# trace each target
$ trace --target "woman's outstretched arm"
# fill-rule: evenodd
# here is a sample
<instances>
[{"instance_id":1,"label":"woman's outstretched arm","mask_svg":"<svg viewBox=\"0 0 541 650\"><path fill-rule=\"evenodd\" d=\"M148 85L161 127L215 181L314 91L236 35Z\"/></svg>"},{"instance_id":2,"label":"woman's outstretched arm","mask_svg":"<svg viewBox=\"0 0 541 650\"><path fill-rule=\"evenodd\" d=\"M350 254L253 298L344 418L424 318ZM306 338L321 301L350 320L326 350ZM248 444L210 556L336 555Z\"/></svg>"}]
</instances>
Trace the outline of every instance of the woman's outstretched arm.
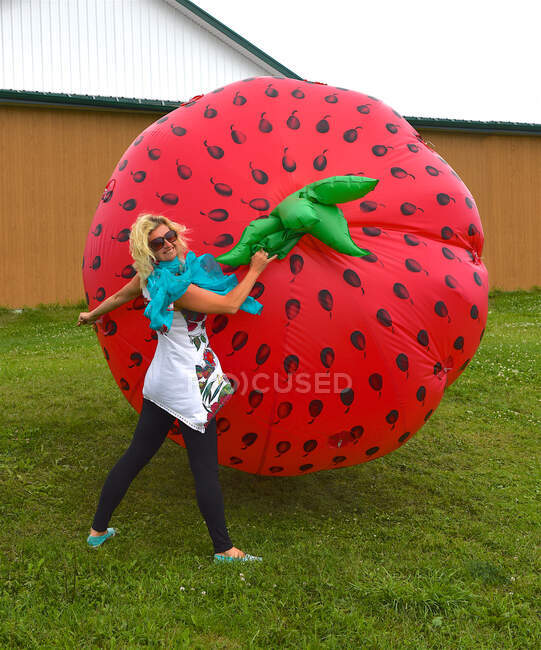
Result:
<instances>
[{"instance_id":1,"label":"woman's outstretched arm","mask_svg":"<svg viewBox=\"0 0 541 650\"><path fill-rule=\"evenodd\" d=\"M89 312L83 312L79 314L77 325L91 324L95 322L103 315L138 297L141 293L140 283L138 274L136 274L126 285L101 303L93 310Z\"/></svg>"},{"instance_id":2,"label":"woman's outstretched arm","mask_svg":"<svg viewBox=\"0 0 541 650\"><path fill-rule=\"evenodd\" d=\"M276 255L269 258L267 252L259 250L252 257L250 268L239 284L226 294L222 295L201 288L194 284L190 284L184 294L174 302L175 309L186 309L197 312L214 314L227 313L236 313L249 295L260 273L265 269L269 262L275 259Z\"/></svg>"}]
</instances>

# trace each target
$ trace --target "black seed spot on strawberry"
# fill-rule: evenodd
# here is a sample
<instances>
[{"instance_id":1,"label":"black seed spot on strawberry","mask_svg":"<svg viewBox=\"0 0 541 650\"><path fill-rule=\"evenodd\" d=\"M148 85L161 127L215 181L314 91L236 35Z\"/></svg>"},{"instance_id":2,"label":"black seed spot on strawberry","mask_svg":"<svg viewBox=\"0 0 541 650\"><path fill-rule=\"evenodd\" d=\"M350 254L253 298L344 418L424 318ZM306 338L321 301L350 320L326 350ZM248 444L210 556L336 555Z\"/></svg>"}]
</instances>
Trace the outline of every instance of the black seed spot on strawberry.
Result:
<instances>
[{"instance_id":1,"label":"black seed spot on strawberry","mask_svg":"<svg viewBox=\"0 0 541 650\"><path fill-rule=\"evenodd\" d=\"M390 314L384 309L379 309L377 312L376 316L379 323L386 327L391 327L392 329L392 320Z\"/></svg>"},{"instance_id":2,"label":"black seed spot on strawberry","mask_svg":"<svg viewBox=\"0 0 541 650\"><path fill-rule=\"evenodd\" d=\"M320 354L320 358L321 362L325 368L330 368L333 363L335 358L335 354L333 349L329 347L326 347L321 350Z\"/></svg>"},{"instance_id":3,"label":"black seed spot on strawberry","mask_svg":"<svg viewBox=\"0 0 541 650\"><path fill-rule=\"evenodd\" d=\"M213 209L207 214L201 211L201 214L208 216L212 220L218 222L225 221L229 215L227 211L223 209Z\"/></svg>"},{"instance_id":4,"label":"black seed spot on strawberry","mask_svg":"<svg viewBox=\"0 0 541 650\"><path fill-rule=\"evenodd\" d=\"M409 202L406 202L401 204L400 209L402 214L406 216L410 216L416 212L416 210L425 211L421 208L419 208L413 204Z\"/></svg>"},{"instance_id":5,"label":"black seed spot on strawberry","mask_svg":"<svg viewBox=\"0 0 541 650\"><path fill-rule=\"evenodd\" d=\"M405 263L406 269L412 272L416 273L421 271L422 269L421 265L415 259L411 258L406 258Z\"/></svg>"},{"instance_id":6,"label":"black seed spot on strawberry","mask_svg":"<svg viewBox=\"0 0 541 650\"><path fill-rule=\"evenodd\" d=\"M184 180L188 180L192 176L192 172L191 168L186 165L182 164L181 163L180 165L178 160L176 161L177 169L177 173L180 178Z\"/></svg>"},{"instance_id":7,"label":"black seed spot on strawberry","mask_svg":"<svg viewBox=\"0 0 541 650\"><path fill-rule=\"evenodd\" d=\"M289 299L285 304L285 310L288 320L293 320L297 316L300 311L301 303L296 299Z\"/></svg>"},{"instance_id":8,"label":"black seed spot on strawberry","mask_svg":"<svg viewBox=\"0 0 541 650\"><path fill-rule=\"evenodd\" d=\"M263 133L270 133L272 130L272 125L268 119L264 117L266 114L266 112L262 112L261 115L260 121L258 126L259 130Z\"/></svg>"},{"instance_id":9,"label":"black seed spot on strawberry","mask_svg":"<svg viewBox=\"0 0 541 650\"><path fill-rule=\"evenodd\" d=\"M379 451L379 447L377 446L375 446L370 448L365 452L367 456L369 456L373 455Z\"/></svg>"},{"instance_id":10,"label":"black seed spot on strawberry","mask_svg":"<svg viewBox=\"0 0 541 650\"><path fill-rule=\"evenodd\" d=\"M171 132L172 130L173 134L180 137L186 134L186 129L181 126L174 126L172 123L171 128Z\"/></svg>"},{"instance_id":11,"label":"black seed spot on strawberry","mask_svg":"<svg viewBox=\"0 0 541 650\"><path fill-rule=\"evenodd\" d=\"M272 87L272 84L269 84L265 90L265 94L269 97L274 98L278 96L280 92L276 89Z\"/></svg>"},{"instance_id":12,"label":"black seed spot on strawberry","mask_svg":"<svg viewBox=\"0 0 541 650\"><path fill-rule=\"evenodd\" d=\"M395 360L397 366L402 372L406 372L407 373L409 369L409 360L406 354L402 353L401 353L399 354L398 354Z\"/></svg>"},{"instance_id":13,"label":"black seed spot on strawberry","mask_svg":"<svg viewBox=\"0 0 541 650\"><path fill-rule=\"evenodd\" d=\"M146 177L146 172L141 170L136 172L131 172L132 177L134 181L134 182L139 183L144 181Z\"/></svg>"},{"instance_id":14,"label":"black seed spot on strawberry","mask_svg":"<svg viewBox=\"0 0 541 650\"><path fill-rule=\"evenodd\" d=\"M117 326L116 322L110 319L109 319L106 323L104 327L104 335L107 336L113 336L117 331Z\"/></svg>"},{"instance_id":15,"label":"black seed spot on strawberry","mask_svg":"<svg viewBox=\"0 0 541 650\"><path fill-rule=\"evenodd\" d=\"M383 385L383 377L378 373L374 373L369 376L368 381L369 384L371 388L377 392L381 392Z\"/></svg>"},{"instance_id":16,"label":"black seed spot on strawberry","mask_svg":"<svg viewBox=\"0 0 541 650\"><path fill-rule=\"evenodd\" d=\"M328 290L324 289L318 292L318 300L321 307L327 311L331 312L333 307L333 298L331 293Z\"/></svg>"},{"instance_id":17,"label":"black seed spot on strawberry","mask_svg":"<svg viewBox=\"0 0 541 650\"><path fill-rule=\"evenodd\" d=\"M401 435L398 439L398 442L402 443L407 439L410 434L410 432L405 432L405 433Z\"/></svg>"},{"instance_id":18,"label":"black seed spot on strawberry","mask_svg":"<svg viewBox=\"0 0 541 650\"><path fill-rule=\"evenodd\" d=\"M260 184L265 184L269 181L268 176L263 170L257 169L254 168L251 162L249 164L254 181Z\"/></svg>"},{"instance_id":19,"label":"black seed spot on strawberry","mask_svg":"<svg viewBox=\"0 0 541 650\"><path fill-rule=\"evenodd\" d=\"M404 284L400 283L394 283L393 288L393 292L398 298L403 299L408 299L409 297L409 293L407 289Z\"/></svg>"},{"instance_id":20,"label":"black seed spot on strawberry","mask_svg":"<svg viewBox=\"0 0 541 650\"><path fill-rule=\"evenodd\" d=\"M238 92L234 96L233 100L233 104L237 106L239 106L244 105L247 101L247 99Z\"/></svg>"},{"instance_id":21,"label":"black seed spot on strawberry","mask_svg":"<svg viewBox=\"0 0 541 650\"><path fill-rule=\"evenodd\" d=\"M293 110L286 122L287 127L293 130L295 130L299 129L300 125L300 121L296 115L297 111L298 110Z\"/></svg>"},{"instance_id":22,"label":"black seed spot on strawberry","mask_svg":"<svg viewBox=\"0 0 541 650\"><path fill-rule=\"evenodd\" d=\"M411 143L407 145L408 149L413 153L418 153L419 151L419 147L415 144L411 144Z\"/></svg>"},{"instance_id":23,"label":"black seed spot on strawberry","mask_svg":"<svg viewBox=\"0 0 541 650\"><path fill-rule=\"evenodd\" d=\"M338 102L338 98L335 93L328 95L324 98L327 103L329 103L334 104Z\"/></svg>"},{"instance_id":24,"label":"black seed spot on strawberry","mask_svg":"<svg viewBox=\"0 0 541 650\"><path fill-rule=\"evenodd\" d=\"M455 202L455 199L444 193L438 193L436 197L438 204L444 206L448 205L451 201Z\"/></svg>"},{"instance_id":25,"label":"black seed spot on strawberry","mask_svg":"<svg viewBox=\"0 0 541 650\"><path fill-rule=\"evenodd\" d=\"M359 208L360 206L361 211L367 213L375 211L377 208L377 203L373 201L364 201L362 202L361 202Z\"/></svg>"},{"instance_id":26,"label":"black seed spot on strawberry","mask_svg":"<svg viewBox=\"0 0 541 650\"><path fill-rule=\"evenodd\" d=\"M368 255L365 255L360 258L362 261L370 263L374 263L378 261L378 257L373 253L369 253Z\"/></svg>"},{"instance_id":27,"label":"black seed spot on strawberry","mask_svg":"<svg viewBox=\"0 0 541 650\"><path fill-rule=\"evenodd\" d=\"M426 390L425 386L420 386L417 391L416 394L416 399L420 402L424 402L426 397Z\"/></svg>"},{"instance_id":28,"label":"black seed spot on strawberry","mask_svg":"<svg viewBox=\"0 0 541 650\"><path fill-rule=\"evenodd\" d=\"M366 341L365 337L363 333L357 330L352 332L350 336L350 340L353 346L360 351L364 351L366 347Z\"/></svg>"},{"instance_id":29,"label":"black seed spot on strawberry","mask_svg":"<svg viewBox=\"0 0 541 650\"><path fill-rule=\"evenodd\" d=\"M451 260L455 259L455 255L453 252L453 251L446 247L442 247L442 253L445 258Z\"/></svg>"},{"instance_id":30,"label":"black seed spot on strawberry","mask_svg":"<svg viewBox=\"0 0 541 650\"><path fill-rule=\"evenodd\" d=\"M343 278L346 283L353 287L361 287L361 281L358 275L354 270L350 269L346 269L343 273Z\"/></svg>"},{"instance_id":31,"label":"black seed spot on strawberry","mask_svg":"<svg viewBox=\"0 0 541 650\"><path fill-rule=\"evenodd\" d=\"M129 265L124 266L120 274L116 274L117 277L121 277L125 279L129 279L133 278L136 274L136 270L134 268L131 264L127 264Z\"/></svg>"},{"instance_id":32,"label":"black seed spot on strawberry","mask_svg":"<svg viewBox=\"0 0 541 650\"><path fill-rule=\"evenodd\" d=\"M362 114L369 114L370 112L370 108L368 104L364 104L362 105L358 105L356 108L357 111Z\"/></svg>"},{"instance_id":33,"label":"black seed spot on strawberry","mask_svg":"<svg viewBox=\"0 0 541 650\"><path fill-rule=\"evenodd\" d=\"M478 286L482 286L482 280L480 276L476 271L475 273L474 271L473 276L475 282Z\"/></svg>"},{"instance_id":34,"label":"black seed spot on strawberry","mask_svg":"<svg viewBox=\"0 0 541 650\"><path fill-rule=\"evenodd\" d=\"M420 243L420 241L415 235L405 234L404 239L407 245L412 246L418 246Z\"/></svg>"},{"instance_id":35,"label":"black seed spot on strawberry","mask_svg":"<svg viewBox=\"0 0 541 650\"><path fill-rule=\"evenodd\" d=\"M99 287L96 292L96 294L95 298L98 302L102 302L104 300L106 296L106 292L104 288L103 287Z\"/></svg>"},{"instance_id":36,"label":"black seed spot on strawberry","mask_svg":"<svg viewBox=\"0 0 541 650\"><path fill-rule=\"evenodd\" d=\"M215 183L212 177L210 179L211 184L213 184L215 190L219 195L228 197L232 195L232 188L228 185L224 183Z\"/></svg>"},{"instance_id":37,"label":"black seed spot on strawberry","mask_svg":"<svg viewBox=\"0 0 541 650\"><path fill-rule=\"evenodd\" d=\"M266 211L271 207L269 201L264 198L256 198L247 202L241 199L241 203L248 204L252 209L263 212Z\"/></svg>"},{"instance_id":38,"label":"black seed spot on strawberry","mask_svg":"<svg viewBox=\"0 0 541 650\"><path fill-rule=\"evenodd\" d=\"M100 236L102 231L102 224L97 224L92 232L92 234L96 237Z\"/></svg>"},{"instance_id":39,"label":"black seed spot on strawberry","mask_svg":"<svg viewBox=\"0 0 541 650\"><path fill-rule=\"evenodd\" d=\"M329 123L327 119L331 116L329 115L325 115L316 125L316 129L318 132L323 134L328 132L330 128L330 127Z\"/></svg>"},{"instance_id":40,"label":"black seed spot on strawberry","mask_svg":"<svg viewBox=\"0 0 541 650\"><path fill-rule=\"evenodd\" d=\"M384 145L376 145L372 147L372 152L374 156L380 157L384 156L391 147L387 147Z\"/></svg>"},{"instance_id":41,"label":"black seed spot on strawberry","mask_svg":"<svg viewBox=\"0 0 541 650\"><path fill-rule=\"evenodd\" d=\"M437 301L434 306L434 310L437 315L441 317L445 317L448 316L448 311L447 307L443 301Z\"/></svg>"},{"instance_id":42,"label":"black seed spot on strawberry","mask_svg":"<svg viewBox=\"0 0 541 650\"><path fill-rule=\"evenodd\" d=\"M234 129L234 125L230 126L231 133L231 137L234 143L239 144L243 144L246 142L247 136L243 133L241 131L237 130Z\"/></svg>"},{"instance_id":43,"label":"black seed spot on strawberry","mask_svg":"<svg viewBox=\"0 0 541 650\"><path fill-rule=\"evenodd\" d=\"M343 133L343 140L349 143L352 143L356 141L358 136L357 129L362 129L361 125L347 130Z\"/></svg>"},{"instance_id":44,"label":"black seed spot on strawberry","mask_svg":"<svg viewBox=\"0 0 541 650\"><path fill-rule=\"evenodd\" d=\"M125 159L119 164L118 169L120 171L122 171L127 165L129 160Z\"/></svg>"},{"instance_id":45,"label":"black seed spot on strawberry","mask_svg":"<svg viewBox=\"0 0 541 650\"><path fill-rule=\"evenodd\" d=\"M211 119L216 117L218 113L216 109L213 108L209 105L207 105L204 112L204 117L208 119Z\"/></svg>"},{"instance_id":46,"label":"black seed spot on strawberry","mask_svg":"<svg viewBox=\"0 0 541 650\"><path fill-rule=\"evenodd\" d=\"M398 125L391 123L387 123L386 125L386 129L392 134L396 134L398 131Z\"/></svg>"},{"instance_id":47,"label":"black seed spot on strawberry","mask_svg":"<svg viewBox=\"0 0 541 650\"><path fill-rule=\"evenodd\" d=\"M112 235L112 239L115 240L115 239L120 242L125 242L129 240L130 234L130 230L131 229L127 228L120 231L119 232L116 237Z\"/></svg>"},{"instance_id":48,"label":"black seed spot on strawberry","mask_svg":"<svg viewBox=\"0 0 541 650\"><path fill-rule=\"evenodd\" d=\"M455 340L453 344L454 349L461 351L463 350L464 342L464 336L460 336L455 339Z\"/></svg>"},{"instance_id":49,"label":"black seed spot on strawberry","mask_svg":"<svg viewBox=\"0 0 541 650\"><path fill-rule=\"evenodd\" d=\"M427 347L429 343L429 337L427 331L422 329L418 332L417 336L417 340L423 347Z\"/></svg>"},{"instance_id":50,"label":"black seed spot on strawberry","mask_svg":"<svg viewBox=\"0 0 541 650\"><path fill-rule=\"evenodd\" d=\"M450 275L446 275L445 278L445 284L450 288L454 289L458 286L458 282L454 277Z\"/></svg>"},{"instance_id":51,"label":"black seed spot on strawberry","mask_svg":"<svg viewBox=\"0 0 541 650\"><path fill-rule=\"evenodd\" d=\"M426 168L425 169L429 175L433 176L437 176L440 174L439 170L432 166L428 165L424 167Z\"/></svg>"},{"instance_id":52,"label":"black seed spot on strawberry","mask_svg":"<svg viewBox=\"0 0 541 650\"><path fill-rule=\"evenodd\" d=\"M362 229L363 231L367 236L374 237L381 235L381 229L377 227L363 227Z\"/></svg>"},{"instance_id":53,"label":"black seed spot on strawberry","mask_svg":"<svg viewBox=\"0 0 541 650\"><path fill-rule=\"evenodd\" d=\"M134 199L129 199L123 203L118 204L121 205L123 210L127 210L129 212L130 210L134 210L137 205L137 201Z\"/></svg>"},{"instance_id":54,"label":"black seed spot on strawberry","mask_svg":"<svg viewBox=\"0 0 541 650\"><path fill-rule=\"evenodd\" d=\"M224 155L224 151L221 147L213 145L208 145L206 139L204 142L204 146L206 147L209 154L212 158L217 159L221 159Z\"/></svg>"},{"instance_id":55,"label":"black seed spot on strawberry","mask_svg":"<svg viewBox=\"0 0 541 650\"><path fill-rule=\"evenodd\" d=\"M470 313L471 318L475 320L479 318L479 311L477 305L473 304L471 308Z\"/></svg>"},{"instance_id":56,"label":"black seed spot on strawberry","mask_svg":"<svg viewBox=\"0 0 541 650\"><path fill-rule=\"evenodd\" d=\"M178 195L177 195L173 193L168 193L161 195L157 192L156 195L161 201L167 205L175 205L178 203L179 199Z\"/></svg>"},{"instance_id":57,"label":"black seed spot on strawberry","mask_svg":"<svg viewBox=\"0 0 541 650\"><path fill-rule=\"evenodd\" d=\"M295 276L299 274L302 270L304 265L304 260L302 256L297 254L292 254L289 258L290 267L291 273Z\"/></svg>"},{"instance_id":58,"label":"black seed spot on strawberry","mask_svg":"<svg viewBox=\"0 0 541 650\"><path fill-rule=\"evenodd\" d=\"M295 171L296 169L296 162L291 158L292 157L287 155L287 151L288 149L287 146L284 150L284 153L282 159L282 167L283 167L285 171L290 172L290 173Z\"/></svg>"},{"instance_id":59,"label":"black seed spot on strawberry","mask_svg":"<svg viewBox=\"0 0 541 650\"><path fill-rule=\"evenodd\" d=\"M158 148L152 148L152 149L147 147L147 149L148 155L151 160L155 161L159 159L161 155L161 150Z\"/></svg>"},{"instance_id":60,"label":"black seed spot on strawberry","mask_svg":"<svg viewBox=\"0 0 541 650\"><path fill-rule=\"evenodd\" d=\"M325 155L325 153L329 150L325 149L320 155L316 156L314 160L313 161L313 167L318 171L322 171L326 168L327 164L327 159Z\"/></svg>"}]
</instances>

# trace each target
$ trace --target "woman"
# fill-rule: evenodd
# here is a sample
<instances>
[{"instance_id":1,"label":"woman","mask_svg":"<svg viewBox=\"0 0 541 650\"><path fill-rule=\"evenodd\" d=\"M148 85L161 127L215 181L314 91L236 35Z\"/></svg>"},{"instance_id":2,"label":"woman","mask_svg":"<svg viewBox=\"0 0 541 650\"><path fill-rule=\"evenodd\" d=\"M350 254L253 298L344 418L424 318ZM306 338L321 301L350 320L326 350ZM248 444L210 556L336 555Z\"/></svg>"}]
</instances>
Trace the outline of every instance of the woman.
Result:
<instances>
[{"instance_id":1,"label":"woman","mask_svg":"<svg viewBox=\"0 0 541 650\"><path fill-rule=\"evenodd\" d=\"M115 529L107 527L111 516L137 474L158 451L173 423L177 419L186 445L191 469L194 476L197 501L208 528L214 547L214 561L250 561L263 559L245 553L232 545L226 526L222 493L218 477L216 413L232 395L233 390L216 357L208 345L205 327L206 314L235 313L241 308L252 313L259 313L262 306L249 295L258 276L276 256L268 257L267 251L259 250L252 256L250 268L240 283L232 276L224 276L214 258L208 254L198 257L188 251L187 240L181 236L188 229L164 217L146 214L139 216L130 231L130 250L137 273L125 286L91 311L80 313L77 325L92 324L103 315L143 294L149 301L145 313L150 319L150 326L158 332L158 342L154 356L146 374L143 390L143 405L133 438L129 447L110 472L104 484L87 542L90 547L97 547L115 534Z\"/></svg>"}]
</instances>

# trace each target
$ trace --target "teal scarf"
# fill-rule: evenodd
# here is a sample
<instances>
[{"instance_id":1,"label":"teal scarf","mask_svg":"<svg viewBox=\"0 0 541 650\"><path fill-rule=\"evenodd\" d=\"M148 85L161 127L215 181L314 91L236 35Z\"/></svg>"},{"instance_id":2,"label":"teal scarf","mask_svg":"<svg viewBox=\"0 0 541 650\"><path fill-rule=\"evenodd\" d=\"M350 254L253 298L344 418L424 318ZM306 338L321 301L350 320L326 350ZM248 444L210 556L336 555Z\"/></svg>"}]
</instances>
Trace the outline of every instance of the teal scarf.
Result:
<instances>
[{"instance_id":1,"label":"teal scarf","mask_svg":"<svg viewBox=\"0 0 541 650\"><path fill-rule=\"evenodd\" d=\"M170 261L163 261L156 264L152 273L147 280L147 288L150 295L150 301L144 312L145 316L150 319L150 328L154 330L166 331L170 329L173 319L173 311L168 309L169 305L181 297L192 283L202 288L224 295L239 284L235 275L224 275L221 268L213 256L207 253L197 257L191 250L186 256L184 264L177 258ZM239 308L253 314L259 314L264 306L249 295Z\"/></svg>"}]
</instances>

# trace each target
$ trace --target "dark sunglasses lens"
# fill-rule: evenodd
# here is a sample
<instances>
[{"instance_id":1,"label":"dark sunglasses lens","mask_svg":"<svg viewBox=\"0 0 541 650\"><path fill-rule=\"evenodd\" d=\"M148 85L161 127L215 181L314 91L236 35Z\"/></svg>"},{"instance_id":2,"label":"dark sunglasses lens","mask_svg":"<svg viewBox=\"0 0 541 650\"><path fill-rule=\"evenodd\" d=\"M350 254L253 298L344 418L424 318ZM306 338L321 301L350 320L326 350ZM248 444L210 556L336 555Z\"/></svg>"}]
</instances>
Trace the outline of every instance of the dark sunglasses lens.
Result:
<instances>
[{"instance_id":1,"label":"dark sunglasses lens","mask_svg":"<svg viewBox=\"0 0 541 650\"><path fill-rule=\"evenodd\" d=\"M171 230L165 234L165 239L170 243L172 243L176 241L177 239L177 234L175 231Z\"/></svg>"},{"instance_id":2,"label":"dark sunglasses lens","mask_svg":"<svg viewBox=\"0 0 541 650\"><path fill-rule=\"evenodd\" d=\"M154 239L149 242L150 247L153 251L157 251L163 247L164 243L164 239L163 237L159 237Z\"/></svg>"}]
</instances>

